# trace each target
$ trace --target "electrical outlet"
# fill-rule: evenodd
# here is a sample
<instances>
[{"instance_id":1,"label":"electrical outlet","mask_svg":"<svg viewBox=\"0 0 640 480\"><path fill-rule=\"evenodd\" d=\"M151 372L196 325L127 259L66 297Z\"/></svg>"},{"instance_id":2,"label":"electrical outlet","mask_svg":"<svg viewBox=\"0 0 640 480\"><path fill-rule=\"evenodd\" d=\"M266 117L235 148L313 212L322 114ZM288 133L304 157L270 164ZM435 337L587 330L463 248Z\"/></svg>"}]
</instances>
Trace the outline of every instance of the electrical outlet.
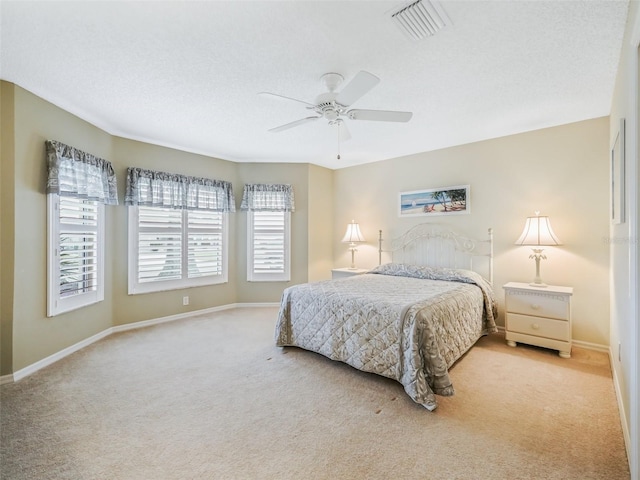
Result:
<instances>
[{"instance_id":1,"label":"electrical outlet","mask_svg":"<svg viewBox=\"0 0 640 480\"><path fill-rule=\"evenodd\" d=\"M184 306L189 305L189 296L183 296L182 303Z\"/></svg>"}]
</instances>

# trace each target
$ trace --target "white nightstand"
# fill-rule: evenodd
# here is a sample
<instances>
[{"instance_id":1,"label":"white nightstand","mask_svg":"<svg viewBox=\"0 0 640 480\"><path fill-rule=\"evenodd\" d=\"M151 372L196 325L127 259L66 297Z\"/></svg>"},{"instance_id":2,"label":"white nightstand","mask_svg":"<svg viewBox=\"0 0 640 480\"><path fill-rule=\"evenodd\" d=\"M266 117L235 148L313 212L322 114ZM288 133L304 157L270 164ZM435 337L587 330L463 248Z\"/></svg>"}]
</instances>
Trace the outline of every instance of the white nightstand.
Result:
<instances>
[{"instance_id":1,"label":"white nightstand","mask_svg":"<svg viewBox=\"0 0 640 480\"><path fill-rule=\"evenodd\" d=\"M368 272L370 269L363 269L355 268L357 269L343 268L339 268L335 269L332 269L332 279L342 278L356 275L360 275Z\"/></svg>"},{"instance_id":2,"label":"white nightstand","mask_svg":"<svg viewBox=\"0 0 640 480\"><path fill-rule=\"evenodd\" d=\"M573 293L573 288L560 286L534 287L526 283L509 282L503 286L505 293L505 336L509 346L515 347L517 342L558 350L561 357L570 358L572 345L571 334L571 297Z\"/></svg>"}]
</instances>

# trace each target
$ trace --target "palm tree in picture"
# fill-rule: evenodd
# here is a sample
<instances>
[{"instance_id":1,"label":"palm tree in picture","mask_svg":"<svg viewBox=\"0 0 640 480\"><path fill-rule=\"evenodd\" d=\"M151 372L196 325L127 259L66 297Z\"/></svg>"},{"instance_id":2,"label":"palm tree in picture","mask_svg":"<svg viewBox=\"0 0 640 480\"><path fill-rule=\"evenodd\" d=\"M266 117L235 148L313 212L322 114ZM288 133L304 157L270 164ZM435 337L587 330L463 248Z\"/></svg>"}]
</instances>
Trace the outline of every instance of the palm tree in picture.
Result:
<instances>
[{"instance_id":1,"label":"palm tree in picture","mask_svg":"<svg viewBox=\"0 0 640 480\"><path fill-rule=\"evenodd\" d=\"M439 202L443 207L445 212L449 211L448 210L447 203L447 197L448 191L435 191L431 193L431 197L435 200Z\"/></svg>"}]
</instances>

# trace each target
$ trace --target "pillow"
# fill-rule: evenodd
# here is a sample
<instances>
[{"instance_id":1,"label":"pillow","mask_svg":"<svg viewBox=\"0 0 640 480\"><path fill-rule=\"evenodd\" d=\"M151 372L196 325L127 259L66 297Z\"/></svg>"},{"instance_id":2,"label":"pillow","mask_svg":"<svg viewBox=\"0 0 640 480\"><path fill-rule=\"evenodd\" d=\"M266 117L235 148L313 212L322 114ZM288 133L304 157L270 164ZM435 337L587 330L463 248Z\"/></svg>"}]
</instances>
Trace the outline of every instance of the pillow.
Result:
<instances>
[{"instance_id":1,"label":"pillow","mask_svg":"<svg viewBox=\"0 0 640 480\"><path fill-rule=\"evenodd\" d=\"M476 284L480 286L489 286L488 283L479 273L464 269L457 269L442 267L435 267L405 264L391 263L376 266L368 273L397 276L401 276L436 280L453 281Z\"/></svg>"},{"instance_id":2,"label":"pillow","mask_svg":"<svg viewBox=\"0 0 640 480\"><path fill-rule=\"evenodd\" d=\"M436 280L466 283L477 285L483 293L485 317L488 323L488 331L497 331L495 324L495 319L497 316L497 305L491 284L487 281L479 274L470 270L439 267L435 267L404 264L388 263L374 268L368 273Z\"/></svg>"}]
</instances>

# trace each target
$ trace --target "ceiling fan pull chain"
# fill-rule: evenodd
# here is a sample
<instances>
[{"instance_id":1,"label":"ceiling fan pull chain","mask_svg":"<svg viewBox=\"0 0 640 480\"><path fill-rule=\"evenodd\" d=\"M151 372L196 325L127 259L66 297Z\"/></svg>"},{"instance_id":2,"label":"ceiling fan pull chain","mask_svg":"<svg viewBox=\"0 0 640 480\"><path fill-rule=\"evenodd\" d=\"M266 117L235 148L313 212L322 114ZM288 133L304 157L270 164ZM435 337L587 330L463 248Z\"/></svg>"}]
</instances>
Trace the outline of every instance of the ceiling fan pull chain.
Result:
<instances>
[{"instance_id":1,"label":"ceiling fan pull chain","mask_svg":"<svg viewBox=\"0 0 640 480\"><path fill-rule=\"evenodd\" d=\"M340 133L341 121L337 122L337 139L338 145L337 152L338 150L337 156L337 160L340 160Z\"/></svg>"}]
</instances>

